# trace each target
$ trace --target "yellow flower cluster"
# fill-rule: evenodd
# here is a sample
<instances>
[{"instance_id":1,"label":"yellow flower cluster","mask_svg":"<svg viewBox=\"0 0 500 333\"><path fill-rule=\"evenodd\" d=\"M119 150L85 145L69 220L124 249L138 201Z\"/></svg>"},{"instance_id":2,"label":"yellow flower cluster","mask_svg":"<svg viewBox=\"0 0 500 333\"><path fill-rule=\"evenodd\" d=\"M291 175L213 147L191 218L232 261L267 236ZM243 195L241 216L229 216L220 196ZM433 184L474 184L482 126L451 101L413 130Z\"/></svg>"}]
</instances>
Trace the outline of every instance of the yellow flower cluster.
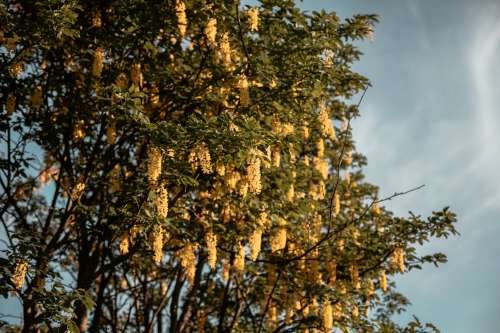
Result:
<instances>
[{"instance_id":1,"label":"yellow flower cluster","mask_svg":"<svg viewBox=\"0 0 500 333\"><path fill-rule=\"evenodd\" d=\"M92 26L95 27L100 28L102 26L102 22L101 15L99 11L95 11L92 15Z\"/></svg>"},{"instance_id":2,"label":"yellow flower cluster","mask_svg":"<svg viewBox=\"0 0 500 333\"><path fill-rule=\"evenodd\" d=\"M181 39L183 38L186 32L187 26L187 19L185 9L185 4L183 0L176 0L176 12L179 35Z\"/></svg>"},{"instance_id":3,"label":"yellow flower cluster","mask_svg":"<svg viewBox=\"0 0 500 333\"><path fill-rule=\"evenodd\" d=\"M373 281L370 278L366 283L366 296L367 298L371 298L375 293L375 289Z\"/></svg>"},{"instance_id":4,"label":"yellow flower cluster","mask_svg":"<svg viewBox=\"0 0 500 333\"><path fill-rule=\"evenodd\" d=\"M224 182L231 192L235 190L237 184L241 178L241 176L239 172L235 170L231 170L231 171L226 172L224 178Z\"/></svg>"},{"instance_id":5,"label":"yellow flower cluster","mask_svg":"<svg viewBox=\"0 0 500 333\"><path fill-rule=\"evenodd\" d=\"M262 229L258 226L252 233L249 239L250 255L250 259L252 260L256 260L259 254L261 249L262 233Z\"/></svg>"},{"instance_id":6,"label":"yellow flower cluster","mask_svg":"<svg viewBox=\"0 0 500 333\"><path fill-rule=\"evenodd\" d=\"M240 243L239 243L236 250L236 254L234 259L233 266L236 272L243 272L245 267L245 250L244 246Z\"/></svg>"},{"instance_id":7,"label":"yellow flower cluster","mask_svg":"<svg viewBox=\"0 0 500 333\"><path fill-rule=\"evenodd\" d=\"M15 287L17 289L21 289L24 284L25 279L28 267L28 265L26 261L20 261L16 264L13 275L11 277L11 281Z\"/></svg>"},{"instance_id":8,"label":"yellow flower cluster","mask_svg":"<svg viewBox=\"0 0 500 333\"><path fill-rule=\"evenodd\" d=\"M405 270L404 253L403 248L399 247L397 247L393 252L391 256L391 262L393 266L399 269L399 271L403 273Z\"/></svg>"},{"instance_id":9,"label":"yellow flower cluster","mask_svg":"<svg viewBox=\"0 0 500 333\"><path fill-rule=\"evenodd\" d=\"M335 215L338 215L340 212L341 207L340 200L340 196L337 192L334 197L334 209Z\"/></svg>"},{"instance_id":10,"label":"yellow flower cluster","mask_svg":"<svg viewBox=\"0 0 500 333\"><path fill-rule=\"evenodd\" d=\"M305 124L302 128L302 135L304 140L307 140L309 137L310 136L309 129Z\"/></svg>"},{"instance_id":11,"label":"yellow flower cluster","mask_svg":"<svg viewBox=\"0 0 500 333\"><path fill-rule=\"evenodd\" d=\"M334 127L332 125L331 120L329 117L328 112L323 102L320 106L319 116L318 118L320 125L320 131L323 136L333 141L336 138L335 133Z\"/></svg>"},{"instance_id":12,"label":"yellow flower cluster","mask_svg":"<svg viewBox=\"0 0 500 333\"><path fill-rule=\"evenodd\" d=\"M238 85L240 93L240 105L244 107L248 106L250 102L249 87L248 82L246 76L242 74L239 79Z\"/></svg>"},{"instance_id":13,"label":"yellow flower cluster","mask_svg":"<svg viewBox=\"0 0 500 333\"><path fill-rule=\"evenodd\" d=\"M151 146L148 150L148 158L147 171L149 184L151 187L155 187L157 183L159 177L161 173L162 165L162 154L161 150L157 147Z\"/></svg>"},{"instance_id":14,"label":"yellow flower cluster","mask_svg":"<svg viewBox=\"0 0 500 333\"><path fill-rule=\"evenodd\" d=\"M165 184L161 184L158 188L156 192L155 200L155 204L157 213L160 218L166 218L168 214L168 192L167 188Z\"/></svg>"},{"instance_id":15,"label":"yellow flower cluster","mask_svg":"<svg viewBox=\"0 0 500 333\"><path fill-rule=\"evenodd\" d=\"M328 279L328 283L331 287L335 284L337 276L337 264L335 260L330 260L327 265Z\"/></svg>"},{"instance_id":16,"label":"yellow flower cluster","mask_svg":"<svg viewBox=\"0 0 500 333\"><path fill-rule=\"evenodd\" d=\"M24 68L24 67L22 62L16 62L10 66L9 71L10 75L14 78L18 77L22 72Z\"/></svg>"},{"instance_id":17,"label":"yellow flower cluster","mask_svg":"<svg viewBox=\"0 0 500 333\"><path fill-rule=\"evenodd\" d=\"M329 332L333 327L333 317L332 306L329 300L325 299L324 301L322 318L323 320L323 326L326 332Z\"/></svg>"},{"instance_id":18,"label":"yellow flower cluster","mask_svg":"<svg viewBox=\"0 0 500 333\"><path fill-rule=\"evenodd\" d=\"M288 202L292 202L294 201L295 193L294 184L291 184L288 189L287 192L286 197L287 195L287 200Z\"/></svg>"},{"instance_id":19,"label":"yellow flower cluster","mask_svg":"<svg viewBox=\"0 0 500 333\"><path fill-rule=\"evenodd\" d=\"M203 173L208 174L212 173L212 166L210 152L204 143L203 143L193 148L188 156L188 161L191 165L193 171L197 171L199 165Z\"/></svg>"},{"instance_id":20,"label":"yellow flower cluster","mask_svg":"<svg viewBox=\"0 0 500 333\"><path fill-rule=\"evenodd\" d=\"M224 65L228 68L230 68L232 64L231 57L231 56L233 52L230 45L229 40L229 36L227 32L222 34L219 45L219 55L220 59Z\"/></svg>"},{"instance_id":21,"label":"yellow flower cluster","mask_svg":"<svg viewBox=\"0 0 500 333\"><path fill-rule=\"evenodd\" d=\"M324 142L324 141L321 137L317 142L316 146L317 148L317 156L321 158L322 157L324 156L325 149Z\"/></svg>"},{"instance_id":22,"label":"yellow flower cluster","mask_svg":"<svg viewBox=\"0 0 500 333\"><path fill-rule=\"evenodd\" d=\"M213 45L217 44L216 43L217 25L217 20L216 18L212 18L208 20L206 27L205 26L204 32L207 37L208 41Z\"/></svg>"},{"instance_id":23,"label":"yellow flower cluster","mask_svg":"<svg viewBox=\"0 0 500 333\"><path fill-rule=\"evenodd\" d=\"M100 48L97 48L94 55L94 60L93 60L91 72L93 77L100 77L103 69L104 53L104 49Z\"/></svg>"},{"instance_id":24,"label":"yellow flower cluster","mask_svg":"<svg viewBox=\"0 0 500 333\"><path fill-rule=\"evenodd\" d=\"M160 263L163 256L163 248L165 233L165 231L162 226L155 228L150 238L151 244L151 246L153 250L153 259L156 263Z\"/></svg>"},{"instance_id":25,"label":"yellow flower cluster","mask_svg":"<svg viewBox=\"0 0 500 333\"><path fill-rule=\"evenodd\" d=\"M385 292L387 291L388 287L387 279L385 270L381 270L379 273L379 278L380 288Z\"/></svg>"},{"instance_id":26,"label":"yellow flower cluster","mask_svg":"<svg viewBox=\"0 0 500 333\"><path fill-rule=\"evenodd\" d=\"M281 153L280 148L279 146L275 146L272 150L272 166L275 167L280 167L281 159Z\"/></svg>"},{"instance_id":27,"label":"yellow flower cluster","mask_svg":"<svg viewBox=\"0 0 500 333\"><path fill-rule=\"evenodd\" d=\"M278 223L278 229L276 233L271 237L271 251L274 252L284 249L286 245L287 237L287 232L286 228L287 222L286 220L280 217L278 219L277 225Z\"/></svg>"},{"instance_id":28,"label":"yellow flower cluster","mask_svg":"<svg viewBox=\"0 0 500 333\"><path fill-rule=\"evenodd\" d=\"M77 182L73 189L71 193L71 199L75 201L79 199L85 189L85 183L81 180Z\"/></svg>"},{"instance_id":29,"label":"yellow flower cluster","mask_svg":"<svg viewBox=\"0 0 500 333\"><path fill-rule=\"evenodd\" d=\"M248 10L248 23L250 31L252 31L254 32L258 30L259 18L259 11L257 7L253 7Z\"/></svg>"},{"instance_id":30,"label":"yellow flower cluster","mask_svg":"<svg viewBox=\"0 0 500 333\"><path fill-rule=\"evenodd\" d=\"M136 63L132 65L131 70L131 80L134 85L140 88L142 88L143 84L143 76L142 72L141 65L140 63Z\"/></svg>"},{"instance_id":31,"label":"yellow flower cluster","mask_svg":"<svg viewBox=\"0 0 500 333\"><path fill-rule=\"evenodd\" d=\"M123 255L127 254L129 251L129 249L130 241L128 233L127 233L123 235L120 241L119 246L120 254Z\"/></svg>"},{"instance_id":32,"label":"yellow flower cluster","mask_svg":"<svg viewBox=\"0 0 500 333\"><path fill-rule=\"evenodd\" d=\"M251 193L259 194L262 190L261 177L261 160L256 156L254 151L249 154L252 156L248 164L247 171L247 178L249 189Z\"/></svg>"},{"instance_id":33,"label":"yellow flower cluster","mask_svg":"<svg viewBox=\"0 0 500 333\"><path fill-rule=\"evenodd\" d=\"M214 231L209 231L205 233L205 241L207 245L208 257L208 263L209 267L213 270L215 270L217 261L217 236L212 232Z\"/></svg>"},{"instance_id":34,"label":"yellow flower cluster","mask_svg":"<svg viewBox=\"0 0 500 333\"><path fill-rule=\"evenodd\" d=\"M350 273L351 277L351 281L353 285L354 289L359 290L361 287L361 283L359 277L359 271L357 266L355 265L350 265L349 268Z\"/></svg>"},{"instance_id":35,"label":"yellow flower cluster","mask_svg":"<svg viewBox=\"0 0 500 333\"><path fill-rule=\"evenodd\" d=\"M185 270L187 280L190 285L192 285L195 277L196 269L196 251L198 247L196 244L191 243L187 243L178 253L179 258L181 267Z\"/></svg>"},{"instance_id":36,"label":"yellow flower cluster","mask_svg":"<svg viewBox=\"0 0 500 333\"><path fill-rule=\"evenodd\" d=\"M313 159L313 163L315 170L316 170L321 174L322 178L326 180L328 177L329 169L328 160L314 156Z\"/></svg>"}]
</instances>

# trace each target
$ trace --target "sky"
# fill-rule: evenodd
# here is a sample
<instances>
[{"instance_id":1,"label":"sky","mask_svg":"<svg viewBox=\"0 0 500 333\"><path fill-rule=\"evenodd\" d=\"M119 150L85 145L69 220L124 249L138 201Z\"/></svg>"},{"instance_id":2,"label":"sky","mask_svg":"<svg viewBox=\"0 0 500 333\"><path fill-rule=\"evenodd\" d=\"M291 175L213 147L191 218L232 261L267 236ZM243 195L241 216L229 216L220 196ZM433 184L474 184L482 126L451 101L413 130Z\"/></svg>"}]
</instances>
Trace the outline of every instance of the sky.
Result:
<instances>
[{"instance_id":1,"label":"sky","mask_svg":"<svg viewBox=\"0 0 500 333\"><path fill-rule=\"evenodd\" d=\"M434 0L307 0L300 3L301 8L334 10L343 18L358 13L376 13L380 15L373 42L361 45L364 55L354 68L371 80L373 87L368 90L360 109L361 117L352 122L358 150L368 157L368 165L365 169L367 180L380 186L382 195L401 191L426 183L426 188L389 202L386 206L400 215L406 215L409 210L424 215L448 205L458 216L457 227L462 236L442 241L435 241L419 249L419 253L445 252L450 262L437 269L426 265L422 271L413 271L398 279L398 288L413 302L408 313L417 315L421 320L434 323L444 333L491 333L499 331L500 323L500 247L500 175L500 42L500 1Z\"/></svg>"}]
</instances>

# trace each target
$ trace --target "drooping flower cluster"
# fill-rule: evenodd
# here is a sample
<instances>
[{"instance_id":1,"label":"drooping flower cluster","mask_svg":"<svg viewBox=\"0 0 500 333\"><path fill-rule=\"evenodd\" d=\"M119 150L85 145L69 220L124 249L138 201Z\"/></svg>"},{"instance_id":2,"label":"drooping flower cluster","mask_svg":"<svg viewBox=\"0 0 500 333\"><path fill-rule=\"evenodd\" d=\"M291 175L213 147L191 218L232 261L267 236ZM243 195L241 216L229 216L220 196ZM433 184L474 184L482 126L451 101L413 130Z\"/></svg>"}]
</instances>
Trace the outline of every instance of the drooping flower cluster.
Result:
<instances>
[{"instance_id":1,"label":"drooping flower cluster","mask_svg":"<svg viewBox=\"0 0 500 333\"><path fill-rule=\"evenodd\" d=\"M391 262L392 266L396 268L402 273L405 271L404 252L402 247L396 247L391 256Z\"/></svg>"},{"instance_id":2,"label":"drooping flower cluster","mask_svg":"<svg viewBox=\"0 0 500 333\"><path fill-rule=\"evenodd\" d=\"M287 225L287 221L279 216L277 224L278 226L276 233L271 237L271 251L274 252L284 249L286 245L287 237L287 231L286 227Z\"/></svg>"},{"instance_id":3,"label":"drooping flower cluster","mask_svg":"<svg viewBox=\"0 0 500 333\"><path fill-rule=\"evenodd\" d=\"M240 242L237 246L233 266L236 272L243 272L245 267L245 249L244 247Z\"/></svg>"},{"instance_id":4,"label":"drooping flower cluster","mask_svg":"<svg viewBox=\"0 0 500 333\"><path fill-rule=\"evenodd\" d=\"M239 86L240 96L240 105L244 107L248 106L250 102L249 89L248 81L247 80L246 75L242 74L239 79L238 88Z\"/></svg>"},{"instance_id":5,"label":"drooping flower cluster","mask_svg":"<svg viewBox=\"0 0 500 333\"><path fill-rule=\"evenodd\" d=\"M250 31L254 32L258 30L259 20L259 10L257 7L253 7L248 10L248 23Z\"/></svg>"},{"instance_id":6,"label":"drooping flower cluster","mask_svg":"<svg viewBox=\"0 0 500 333\"><path fill-rule=\"evenodd\" d=\"M207 23L206 28L205 26L204 32L210 44L214 45L216 44L217 24L217 19L215 18L210 18Z\"/></svg>"},{"instance_id":7,"label":"drooping flower cluster","mask_svg":"<svg viewBox=\"0 0 500 333\"><path fill-rule=\"evenodd\" d=\"M205 241L207 246L208 256L208 266L213 270L215 270L217 261L217 235L216 235L211 231L209 231L205 233Z\"/></svg>"},{"instance_id":8,"label":"drooping flower cluster","mask_svg":"<svg viewBox=\"0 0 500 333\"><path fill-rule=\"evenodd\" d=\"M183 0L176 0L176 7L175 5L176 12L178 29L181 40L184 36L186 32L187 26L187 19L185 9L186 9L185 4Z\"/></svg>"},{"instance_id":9,"label":"drooping flower cluster","mask_svg":"<svg viewBox=\"0 0 500 333\"><path fill-rule=\"evenodd\" d=\"M20 260L22 261L18 261L16 265L13 273L11 277L11 281L15 287L16 289L20 290L24 284L25 279L28 267L28 265L26 261Z\"/></svg>"},{"instance_id":10,"label":"drooping flower cluster","mask_svg":"<svg viewBox=\"0 0 500 333\"><path fill-rule=\"evenodd\" d=\"M250 153L250 158L247 169L247 175L246 177L248 182L249 190L252 193L258 194L262 191L261 176L261 159L256 156L256 152L254 151Z\"/></svg>"},{"instance_id":11,"label":"drooping flower cluster","mask_svg":"<svg viewBox=\"0 0 500 333\"><path fill-rule=\"evenodd\" d=\"M123 235L120 241L119 246L120 254L122 255L126 255L129 251L130 239L128 233L127 233Z\"/></svg>"},{"instance_id":12,"label":"drooping flower cluster","mask_svg":"<svg viewBox=\"0 0 500 333\"><path fill-rule=\"evenodd\" d=\"M165 184L161 184L157 189L156 192L155 201L155 205L157 213L160 218L166 218L168 214L168 192L167 188Z\"/></svg>"},{"instance_id":13,"label":"drooping flower cluster","mask_svg":"<svg viewBox=\"0 0 500 333\"><path fill-rule=\"evenodd\" d=\"M148 149L148 161L147 168L148 180L151 187L155 187L162 170L162 153L160 149L153 146Z\"/></svg>"},{"instance_id":14,"label":"drooping flower cluster","mask_svg":"<svg viewBox=\"0 0 500 333\"><path fill-rule=\"evenodd\" d=\"M196 251L199 247L195 244L191 243L186 243L182 249L178 251L178 255L180 262L181 267L185 270L186 278L189 284L192 285L194 281L196 270Z\"/></svg>"},{"instance_id":15,"label":"drooping flower cluster","mask_svg":"<svg viewBox=\"0 0 500 333\"><path fill-rule=\"evenodd\" d=\"M91 72L93 77L100 77L103 69L104 55L104 49L100 48L97 48L94 55L94 60L93 60Z\"/></svg>"},{"instance_id":16,"label":"drooping flower cluster","mask_svg":"<svg viewBox=\"0 0 500 333\"><path fill-rule=\"evenodd\" d=\"M153 231L150 238L151 238L151 246L153 250L153 259L156 263L160 263L163 256L163 247L165 235L165 231L162 226L157 226Z\"/></svg>"},{"instance_id":17,"label":"drooping flower cluster","mask_svg":"<svg viewBox=\"0 0 500 333\"><path fill-rule=\"evenodd\" d=\"M333 141L336 137L335 135L335 131L330 118L328 114L328 111L324 103L321 103L319 113L318 119L320 126L320 131L323 136Z\"/></svg>"}]
</instances>

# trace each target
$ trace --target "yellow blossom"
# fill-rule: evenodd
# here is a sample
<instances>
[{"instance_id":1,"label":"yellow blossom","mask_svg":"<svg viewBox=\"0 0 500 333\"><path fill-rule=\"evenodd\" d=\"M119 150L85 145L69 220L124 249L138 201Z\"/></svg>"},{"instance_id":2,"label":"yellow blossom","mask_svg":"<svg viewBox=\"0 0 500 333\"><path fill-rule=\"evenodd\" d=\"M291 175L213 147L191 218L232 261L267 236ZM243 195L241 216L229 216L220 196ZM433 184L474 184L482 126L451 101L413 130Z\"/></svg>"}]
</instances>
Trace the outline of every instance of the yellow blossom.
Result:
<instances>
[{"instance_id":1,"label":"yellow blossom","mask_svg":"<svg viewBox=\"0 0 500 333\"><path fill-rule=\"evenodd\" d=\"M203 142L198 148L197 151L197 156L200 163L200 165L201 169L204 174L208 174L212 173L212 169L211 158L209 150Z\"/></svg>"},{"instance_id":2,"label":"yellow blossom","mask_svg":"<svg viewBox=\"0 0 500 333\"><path fill-rule=\"evenodd\" d=\"M239 243L236 250L236 254L234 259L233 266L236 272L243 272L245 267L245 250L244 246L240 243Z\"/></svg>"},{"instance_id":3,"label":"yellow blossom","mask_svg":"<svg viewBox=\"0 0 500 333\"><path fill-rule=\"evenodd\" d=\"M317 148L317 156L321 158L322 157L324 156L325 149L324 142L324 141L321 137L317 142L316 146Z\"/></svg>"},{"instance_id":4,"label":"yellow blossom","mask_svg":"<svg viewBox=\"0 0 500 333\"><path fill-rule=\"evenodd\" d=\"M121 256L122 255L126 255L129 251L129 247L130 241L128 233L127 233L123 235L120 241L119 248Z\"/></svg>"},{"instance_id":5,"label":"yellow blossom","mask_svg":"<svg viewBox=\"0 0 500 333\"><path fill-rule=\"evenodd\" d=\"M177 22L179 33L181 40L184 36L186 32L187 26L187 19L185 11L185 4L183 0L176 0L176 10Z\"/></svg>"},{"instance_id":6,"label":"yellow blossom","mask_svg":"<svg viewBox=\"0 0 500 333\"><path fill-rule=\"evenodd\" d=\"M9 71L12 77L15 78L19 76L22 72L24 68L24 66L22 62L16 62L10 66Z\"/></svg>"},{"instance_id":7,"label":"yellow blossom","mask_svg":"<svg viewBox=\"0 0 500 333\"><path fill-rule=\"evenodd\" d=\"M215 270L217 261L217 236L211 231L209 231L205 233L205 241L207 245L208 257L208 263L209 267L213 270Z\"/></svg>"},{"instance_id":8,"label":"yellow blossom","mask_svg":"<svg viewBox=\"0 0 500 333\"><path fill-rule=\"evenodd\" d=\"M21 289L24 283L28 267L28 265L26 261L22 260L17 263L15 267L13 275L11 276L11 280L16 289Z\"/></svg>"},{"instance_id":9,"label":"yellow blossom","mask_svg":"<svg viewBox=\"0 0 500 333\"><path fill-rule=\"evenodd\" d=\"M246 76L244 74L240 75L240 76L238 85L240 93L240 105L244 107L248 106L250 102L249 89L248 82Z\"/></svg>"},{"instance_id":10,"label":"yellow blossom","mask_svg":"<svg viewBox=\"0 0 500 333\"><path fill-rule=\"evenodd\" d=\"M249 239L250 255L250 259L252 260L256 260L260 252L261 248L262 233L262 229L258 226L252 233Z\"/></svg>"},{"instance_id":11,"label":"yellow blossom","mask_svg":"<svg viewBox=\"0 0 500 333\"><path fill-rule=\"evenodd\" d=\"M132 65L131 70L131 80L134 85L140 88L142 88L143 84L143 76L140 63L136 63Z\"/></svg>"},{"instance_id":12,"label":"yellow blossom","mask_svg":"<svg viewBox=\"0 0 500 333\"><path fill-rule=\"evenodd\" d=\"M332 306L329 300L325 298L323 308L323 312L322 316L324 329L328 332L333 328L333 321Z\"/></svg>"},{"instance_id":13,"label":"yellow blossom","mask_svg":"<svg viewBox=\"0 0 500 333\"><path fill-rule=\"evenodd\" d=\"M314 168L319 172L324 180L326 180L328 177L329 169L328 160L314 156L313 159Z\"/></svg>"},{"instance_id":14,"label":"yellow blossom","mask_svg":"<svg viewBox=\"0 0 500 333\"><path fill-rule=\"evenodd\" d=\"M272 166L276 167L280 167L281 157L281 153L280 148L279 146L275 146L272 150Z\"/></svg>"},{"instance_id":15,"label":"yellow blossom","mask_svg":"<svg viewBox=\"0 0 500 333\"><path fill-rule=\"evenodd\" d=\"M161 184L158 188L156 192L155 203L157 213L159 218L166 218L168 214L168 192L167 188L165 184Z\"/></svg>"},{"instance_id":16,"label":"yellow blossom","mask_svg":"<svg viewBox=\"0 0 500 333\"><path fill-rule=\"evenodd\" d=\"M361 283L360 283L358 267L355 265L350 265L349 268L350 273L351 277L351 281L354 288L354 289L359 290L361 287Z\"/></svg>"},{"instance_id":17,"label":"yellow blossom","mask_svg":"<svg viewBox=\"0 0 500 333\"><path fill-rule=\"evenodd\" d=\"M259 18L259 10L257 7L253 7L248 10L248 23L250 31L252 31L254 32L258 30Z\"/></svg>"},{"instance_id":18,"label":"yellow blossom","mask_svg":"<svg viewBox=\"0 0 500 333\"><path fill-rule=\"evenodd\" d=\"M95 11L92 15L92 26L95 27L100 28L102 25L101 15L99 11Z\"/></svg>"},{"instance_id":19,"label":"yellow blossom","mask_svg":"<svg viewBox=\"0 0 500 333\"><path fill-rule=\"evenodd\" d=\"M247 179L249 187L249 191L252 193L258 194L262 191L261 176L261 171L260 169L261 163L260 159L256 156L254 152L250 154L253 155L250 159L247 169Z\"/></svg>"},{"instance_id":20,"label":"yellow blossom","mask_svg":"<svg viewBox=\"0 0 500 333\"><path fill-rule=\"evenodd\" d=\"M205 26L204 32L207 37L208 40L211 44L215 45L216 41L217 27L217 19L215 18L210 18L207 23L206 28Z\"/></svg>"},{"instance_id":21,"label":"yellow blossom","mask_svg":"<svg viewBox=\"0 0 500 333\"><path fill-rule=\"evenodd\" d=\"M148 150L148 160L147 169L148 179L150 186L155 187L161 173L162 165L162 151L157 147L151 146Z\"/></svg>"},{"instance_id":22,"label":"yellow blossom","mask_svg":"<svg viewBox=\"0 0 500 333\"><path fill-rule=\"evenodd\" d=\"M274 252L284 249L286 245L287 237L287 232L286 228L287 222L286 220L280 217L279 219L278 217L278 229L276 233L271 237L271 251Z\"/></svg>"},{"instance_id":23,"label":"yellow blossom","mask_svg":"<svg viewBox=\"0 0 500 333\"><path fill-rule=\"evenodd\" d=\"M196 244L191 243L187 243L178 253L179 258L181 267L185 270L186 277L189 284L192 285L194 281L196 270L196 251L198 247Z\"/></svg>"},{"instance_id":24,"label":"yellow blossom","mask_svg":"<svg viewBox=\"0 0 500 333\"><path fill-rule=\"evenodd\" d=\"M288 202L293 202L294 200L295 193L294 186L295 185L291 184L288 189L287 192L287 198Z\"/></svg>"},{"instance_id":25,"label":"yellow blossom","mask_svg":"<svg viewBox=\"0 0 500 333\"><path fill-rule=\"evenodd\" d=\"M333 141L335 140L335 131L328 114L328 112L324 103L321 103L320 108L319 115L318 119L320 124L320 129L321 133L324 137L329 138Z\"/></svg>"},{"instance_id":26,"label":"yellow blossom","mask_svg":"<svg viewBox=\"0 0 500 333\"><path fill-rule=\"evenodd\" d=\"M160 263L163 256L163 248L165 233L164 229L160 226L153 231L150 238L151 243L151 247L153 250L153 259L156 263Z\"/></svg>"},{"instance_id":27,"label":"yellow blossom","mask_svg":"<svg viewBox=\"0 0 500 333\"><path fill-rule=\"evenodd\" d=\"M386 292L388 288L388 286L386 274L385 270L381 270L379 274L379 279L380 287L384 293L385 292Z\"/></svg>"},{"instance_id":28,"label":"yellow blossom","mask_svg":"<svg viewBox=\"0 0 500 333\"><path fill-rule=\"evenodd\" d=\"M97 48L95 52L91 70L92 76L96 77L100 77L103 69L104 53L104 49L100 48Z\"/></svg>"},{"instance_id":29,"label":"yellow blossom","mask_svg":"<svg viewBox=\"0 0 500 333\"><path fill-rule=\"evenodd\" d=\"M240 173L234 170L232 171L226 172L224 179L224 182L231 192L235 190L238 182L241 178Z\"/></svg>"},{"instance_id":30,"label":"yellow blossom","mask_svg":"<svg viewBox=\"0 0 500 333\"><path fill-rule=\"evenodd\" d=\"M341 205L340 202L340 196L337 192L334 197L334 205L335 211L334 209L335 215L338 215L340 212Z\"/></svg>"}]
</instances>

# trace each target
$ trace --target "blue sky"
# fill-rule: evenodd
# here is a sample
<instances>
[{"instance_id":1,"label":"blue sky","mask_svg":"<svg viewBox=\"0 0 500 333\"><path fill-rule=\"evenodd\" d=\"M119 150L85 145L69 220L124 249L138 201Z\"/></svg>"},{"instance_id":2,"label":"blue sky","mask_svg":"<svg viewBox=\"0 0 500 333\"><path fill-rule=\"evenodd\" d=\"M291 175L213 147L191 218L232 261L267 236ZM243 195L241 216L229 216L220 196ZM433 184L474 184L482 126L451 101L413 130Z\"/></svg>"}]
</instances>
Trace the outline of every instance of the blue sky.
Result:
<instances>
[{"instance_id":1,"label":"blue sky","mask_svg":"<svg viewBox=\"0 0 500 333\"><path fill-rule=\"evenodd\" d=\"M428 265L421 271L416 271L399 278L399 289L410 298L413 304L409 311L425 321L434 322L443 332L458 333L488 333L499 332L500 322L500 252L500 174L500 42L500 1L430 0L346 0L324 1L302 1L302 8L335 10L342 18L357 13L379 13L381 21L376 28L374 42L361 45L365 54L354 68L372 80L373 88L369 89L361 108L362 117L353 123L358 150L368 157L367 177L370 182L380 185L382 194L389 194L426 183L424 189L388 203L387 207L404 216L409 210L424 215L449 204L458 215L460 237L433 243L420 249L421 254L436 251L447 253L450 262L438 269Z\"/></svg>"}]
</instances>

